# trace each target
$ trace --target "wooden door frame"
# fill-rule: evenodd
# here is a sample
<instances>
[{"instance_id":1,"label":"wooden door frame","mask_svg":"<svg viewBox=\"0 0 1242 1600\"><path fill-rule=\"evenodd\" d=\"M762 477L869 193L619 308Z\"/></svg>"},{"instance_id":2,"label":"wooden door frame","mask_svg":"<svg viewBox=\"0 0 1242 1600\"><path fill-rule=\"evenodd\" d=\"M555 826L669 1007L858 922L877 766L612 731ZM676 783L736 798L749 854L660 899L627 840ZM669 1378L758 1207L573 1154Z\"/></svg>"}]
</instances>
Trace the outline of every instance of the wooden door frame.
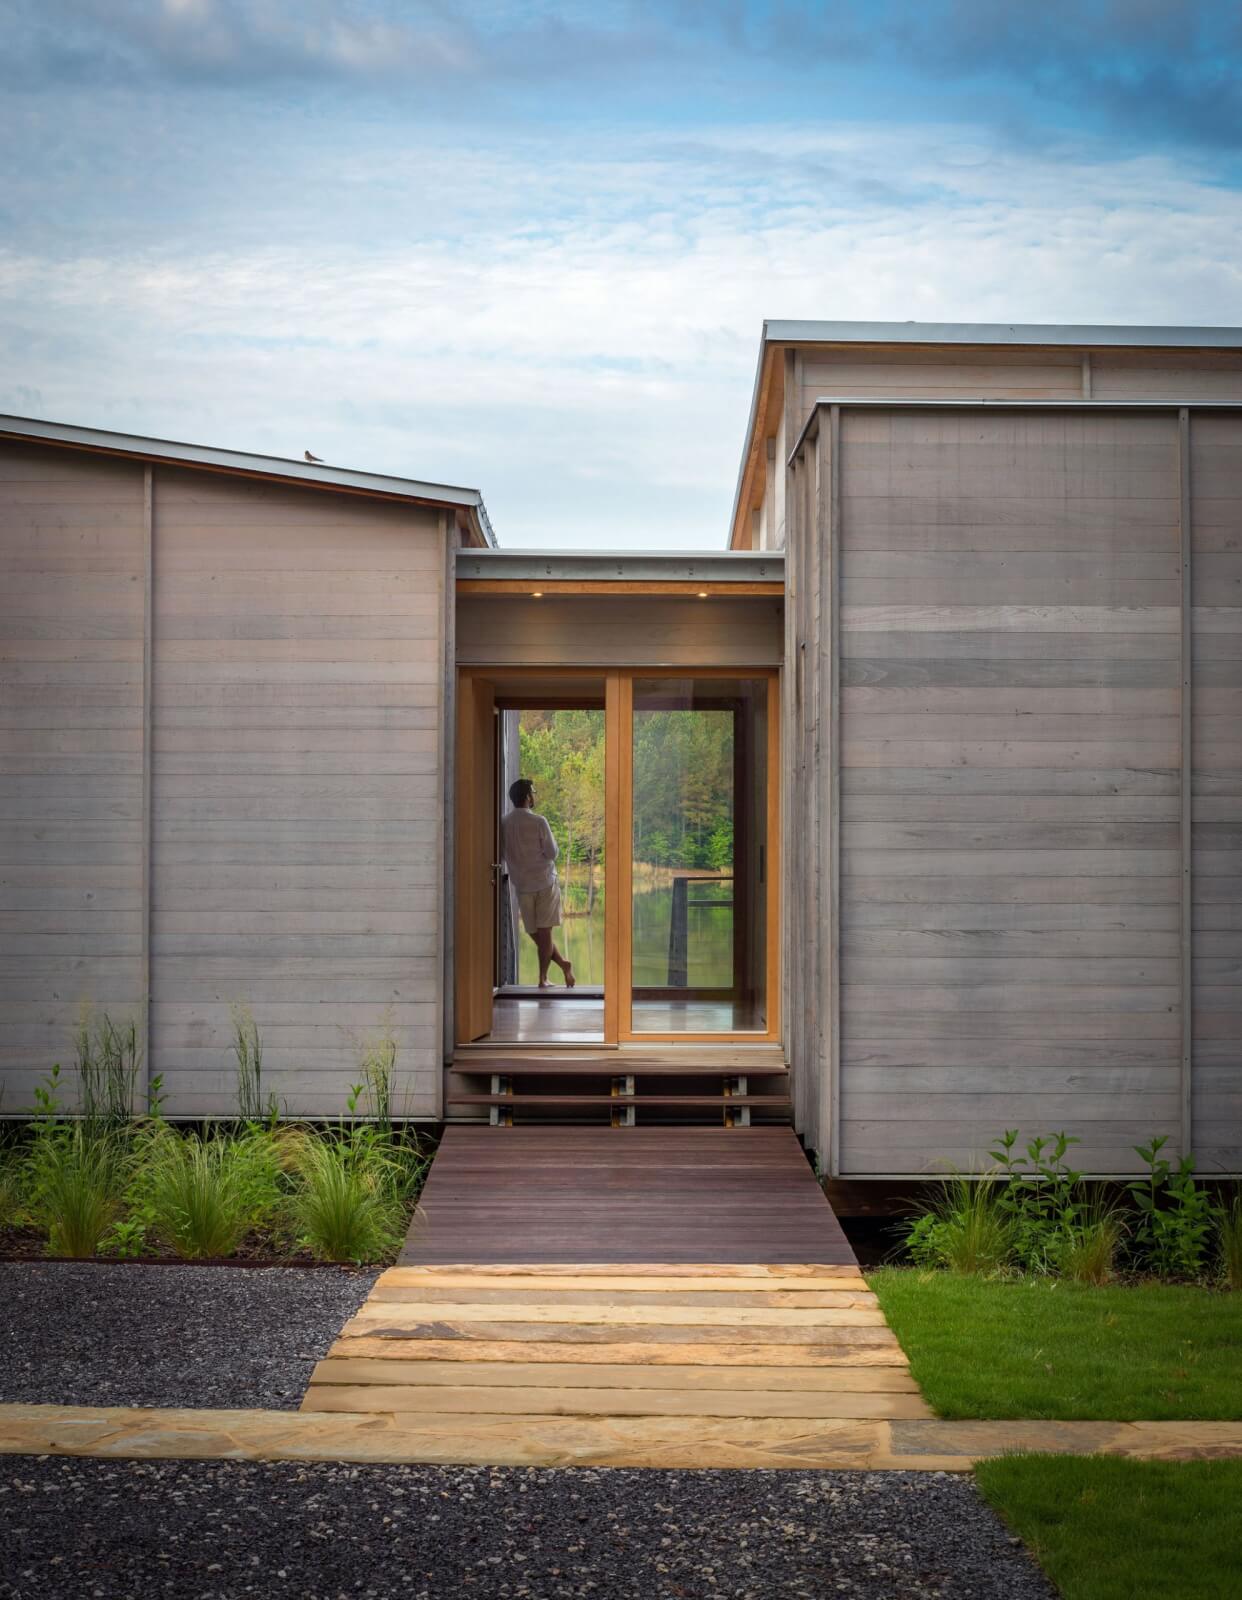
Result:
<instances>
[{"instance_id":1,"label":"wooden door frame","mask_svg":"<svg viewBox=\"0 0 1242 1600\"><path fill-rule=\"evenodd\" d=\"M603 1045L664 1043L772 1043L781 1039L781 870L780 673L778 668L733 666L629 667L529 667L471 665L457 667L459 698L463 679L493 682L524 677L603 680L605 689L605 968ZM633 911L632 839L633 835L633 686L635 679L708 679L712 678L766 680L767 748L765 862L765 972L767 1029L705 1033L633 1031L632 925ZM472 931L461 923L470 901L460 880L455 883L459 938L469 942ZM468 871L467 859L458 843L457 872ZM463 1015L460 990L455 997L455 1017ZM516 697L504 690L496 695L497 702ZM465 774L457 773L459 797Z\"/></svg>"},{"instance_id":2,"label":"wooden door frame","mask_svg":"<svg viewBox=\"0 0 1242 1600\"><path fill-rule=\"evenodd\" d=\"M607 997L613 991L618 1043L769 1043L781 1040L781 913L780 890L781 834L780 792L780 669L773 667L626 667L608 676L618 678L616 744L617 751L615 795L607 756L613 740L605 740L610 804L617 806L617 849L607 853L621 858L616 864L618 897L606 915L606 950L615 948L619 967L614 984L606 984L606 1023L608 1018ZM670 1032L634 1031L633 1024L632 927L633 747L633 686L635 679L708 679L712 678L766 680L768 686L765 710L767 722L766 829L763 836L765 885L765 973L767 1029L712 1032ZM613 879L607 878L608 900L612 899Z\"/></svg>"}]
</instances>

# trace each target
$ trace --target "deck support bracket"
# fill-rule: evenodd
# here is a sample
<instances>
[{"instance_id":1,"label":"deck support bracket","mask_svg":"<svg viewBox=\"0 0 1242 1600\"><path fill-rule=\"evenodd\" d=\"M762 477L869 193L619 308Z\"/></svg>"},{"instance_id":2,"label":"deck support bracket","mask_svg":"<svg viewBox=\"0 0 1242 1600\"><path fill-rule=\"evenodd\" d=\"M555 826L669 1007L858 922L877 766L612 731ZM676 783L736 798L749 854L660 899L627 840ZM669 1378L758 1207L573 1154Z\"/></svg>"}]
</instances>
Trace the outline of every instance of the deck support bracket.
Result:
<instances>
[{"instance_id":1,"label":"deck support bracket","mask_svg":"<svg viewBox=\"0 0 1242 1600\"><path fill-rule=\"evenodd\" d=\"M726 1103L723 1114L725 1127L750 1127L750 1108L747 1104L739 1107L731 1107ZM723 1081L723 1094L726 1100L736 1096L745 1096L748 1092L748 1080L746 1074L726 1076Z\"/></svg>"},{"instance_id":2,"label":"deck support bracket","mask_svg":"<svg viewBox=\"0 0 1242 1600\"><path fill-rule=\"evenodd\" d=\"M611 1107L611 1126L616 1127L636 1127L636 1108L633 1104ZM632 1100L636 1094L634 1074L613 1076L611 1083L611 1092L614 1097L626 1097Z\"/></svg>"},{"instance_id":3,"label":"deck support bracket","mask_svg":"<svg viewBox=\"0 0 1242 1600\"><path fill-rule=\"evenodd\" d=\"M489 1121L491 1126L513 1127L513 1110L511 1106L492 1105L489 1109ZM494 1095L504 1095L513 1096L513 1077L492 1073L490 1093Z\"/></svg>"}]
</instances>

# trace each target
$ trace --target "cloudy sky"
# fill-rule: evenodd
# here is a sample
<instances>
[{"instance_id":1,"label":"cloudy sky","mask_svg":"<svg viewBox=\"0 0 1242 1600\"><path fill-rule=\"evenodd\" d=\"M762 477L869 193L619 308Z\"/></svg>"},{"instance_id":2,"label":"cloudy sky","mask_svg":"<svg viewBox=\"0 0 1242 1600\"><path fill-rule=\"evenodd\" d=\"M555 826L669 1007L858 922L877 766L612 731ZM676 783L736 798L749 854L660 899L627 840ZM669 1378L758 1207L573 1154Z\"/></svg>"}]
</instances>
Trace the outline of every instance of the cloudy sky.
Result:
<instances>
[{"instance_id":1,"label":"cloudy sky","mask_svg":"<svg viewBox=\"0 0 1242 1600\"><path fill-rule=\"evenodd\" d=\"M310 449L339 465L480 486L503 544L710 548L724 540L763 318L1242 324L1242 6L1186 0L665 0L5 0L0 12L0 411L283 455Z\"/></svg>"}]
</instances>

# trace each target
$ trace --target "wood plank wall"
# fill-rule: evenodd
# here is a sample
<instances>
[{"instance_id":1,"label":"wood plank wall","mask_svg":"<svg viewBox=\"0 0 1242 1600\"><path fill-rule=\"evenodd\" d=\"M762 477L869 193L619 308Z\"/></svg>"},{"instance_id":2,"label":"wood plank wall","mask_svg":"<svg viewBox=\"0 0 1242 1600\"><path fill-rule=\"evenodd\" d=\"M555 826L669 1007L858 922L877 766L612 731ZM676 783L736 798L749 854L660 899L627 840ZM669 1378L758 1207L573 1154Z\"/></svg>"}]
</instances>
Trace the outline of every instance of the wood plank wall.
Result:
<instances>
[{"instance_id":1,"label":"wood plank wall","mask_svg":"<svg viewBox=\"0 0 1242 1600\"><path fill-rule=\"evenodd\" d=\"M396 1027L402 1112L429 1116L436 1111L441 1054L442 806L441 738L445 557L438 513L160 468L155 495L152 1048L175 1115L228 1109L233 1095L229 1006L248 1002L265 1038L264 1082L294 1114L338 1114L356 1074L355 1038L379 1026L387 1008Z\"/></svg>"},{"instance_id":2,"label":"wood plank wall","mask_svg":"<svg viewBox=\"0 0 1242 1600\"><path fill-rule=\"evenodd\" d=\"M1193 628L1193 963L1194 967L1193 1108L1196 1148L1203 1171L1242 1172L1242 415L1193 414L1190 419Z\"/></svg>"},{"instance_id":3,"label":"wood plank wall","mask_svg":"<svg viewBox=\"0 0 1242 1600\"><path fill-rule=\"evenodd\" d=\"M1076 1157L1092 1171L1133 1170L1132 1145L1159 1130L1179 1143L1181 1119L1180 593L1178 421L1175 413L1133 415L844 410L841 451L841 1048L839 1129L841 1171L853 1174L920 1173L937 1160L976 1163L1006 1125L1028 1134L1063 1127L1083 1138Z\"/></svg>"},{"instance_id":4,"label":"wood plank wall","mask_svg":"<svg viewBox=\"0 0 1242 1600\"><path fill-rule=\"evenodd\" d=\"M0 444L0 993L0 1114L28 1110L36 1086L54 1062L61 1062L72 1087L70 1038L79 1005L88 1000L118 1018L139 1011L142 993L144 470L139 465L89 458L48 447Z\"/></svg>"}]
</instances>

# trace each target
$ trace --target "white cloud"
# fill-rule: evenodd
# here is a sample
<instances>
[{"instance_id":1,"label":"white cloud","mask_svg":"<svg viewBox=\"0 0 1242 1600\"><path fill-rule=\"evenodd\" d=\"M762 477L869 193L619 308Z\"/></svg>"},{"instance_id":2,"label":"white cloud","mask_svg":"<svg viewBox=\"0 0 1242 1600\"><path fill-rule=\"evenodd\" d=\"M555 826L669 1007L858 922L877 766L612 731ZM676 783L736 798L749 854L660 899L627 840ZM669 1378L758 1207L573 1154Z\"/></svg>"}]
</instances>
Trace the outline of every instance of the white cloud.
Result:
<instances>
[{"instance_id":1,"label":"white cloud","mask_svg":"<svg viewBox=\"0 0 1242 1600\"><path fill-rule=\"evenodd\" d=\"M0 252L0 408L20 409L17 386L40 393L47 414L59 419L299 456L308 447L338 464L478 484L505 544L718 545L725 536L760 327L764 316L986 321L1229 322L1242 320L1242 274L1236 262L1242 199L1201 172L1153 158L1129 161L1003 154L972 127L684 130L677 143L630 139L618 157L601 138L508 140L461 149L444 140L393 147L389 131L311 149L269 194L258 235L254 195L242 185L236 226L216 200L164 245L148 224L135 248L115 229L79 249L49 244Z\"/></svg>"}]
</instances>

